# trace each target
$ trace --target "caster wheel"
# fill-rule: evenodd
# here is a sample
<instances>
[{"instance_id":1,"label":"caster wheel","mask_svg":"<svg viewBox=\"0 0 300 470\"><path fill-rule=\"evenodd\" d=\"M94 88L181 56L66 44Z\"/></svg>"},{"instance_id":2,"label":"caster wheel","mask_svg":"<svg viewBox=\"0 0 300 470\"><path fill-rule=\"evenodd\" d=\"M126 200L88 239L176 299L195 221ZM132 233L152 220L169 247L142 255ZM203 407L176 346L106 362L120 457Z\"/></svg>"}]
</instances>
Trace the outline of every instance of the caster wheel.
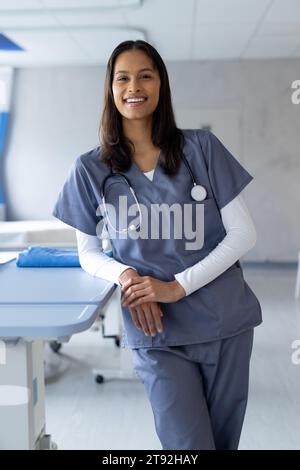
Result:
<instances>
[{"instance_id":1,"label":"caster wheel","mask_svg":"<svg viewBox=\"0 0 300 470\"><path fill-rule=\"evenodd\" d=\"M62 346L62 344L56 341L51 341L50 343L50 347L54 353L58 353L60 350Z\"/></svg>"},{"instance_id":2,"label":"caster wheel","mask_svg":"<svg viewBox=\"0 0 300 470\"><path fill-rule=\"evenodd\" d=\"M118 347L120 347L120 339L121 338L117 337L115 339L115 345Z\"/></svg>"},{"instance_id":3,"label":"caster wheel","mask_svg":"<svg viewBox=\"0 0 300 470\"><path fill-rule=\"evenodd\" d=\"M99 374L99 376L98 374L95 378L96 383L101 384L104 382L104 378L103 376Z\"/></svg>"}]
</instances>

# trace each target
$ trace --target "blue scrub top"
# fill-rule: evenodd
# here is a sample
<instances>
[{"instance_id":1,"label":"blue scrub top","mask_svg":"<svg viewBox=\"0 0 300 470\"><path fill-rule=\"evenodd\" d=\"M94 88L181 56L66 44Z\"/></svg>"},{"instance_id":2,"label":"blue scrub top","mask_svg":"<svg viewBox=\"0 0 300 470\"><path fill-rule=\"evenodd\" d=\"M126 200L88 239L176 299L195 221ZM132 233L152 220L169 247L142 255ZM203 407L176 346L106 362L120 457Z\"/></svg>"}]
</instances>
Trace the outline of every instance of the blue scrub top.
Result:
<instances>
[{"instance_id":1,"label":"blue scrub top","mask_svg":"<svg viewBox=\"0 0 300 470\"><path fill-rule=\"evenodd\" d=\"M139 202L147 207L154 204L191 204L193 209L196 204L204 204L204 242L202 248L193 250L186 250L186 237L166 239L133 239L129 237L111 237L113 256L119 262L135 267L140 275L149 275L164 281L170 281L175 279L174 275L201 260L211 252L226 235L220 214L220 210L238 195L253 178L240 164L213 133L208 130L183 130L184 138L183 152L190 165L197 183L203 185L207 191L207 198L200 203L192 200L190 193L192 186L191 176L182 161L176 175L165 175L159 159L151 182L134 162L125 174L128 178ZM137 330L132 321L128 307L122 307L124 326L122 346L132 348L159 346L171 346L192 344L216 340L236 335L261 323L261 308L258 300L244 279L239 260L214 280L191 294L176 302L162 304L164 332L153 337L144 335L143 331ZM69 225L89 235L96 235L103 220L98 206L102 205L101 188L104 178L110 173L110 169L100 160L101 146L77 158L60 193L53 212L54 216Z\"/></svg>"}]
</instances>

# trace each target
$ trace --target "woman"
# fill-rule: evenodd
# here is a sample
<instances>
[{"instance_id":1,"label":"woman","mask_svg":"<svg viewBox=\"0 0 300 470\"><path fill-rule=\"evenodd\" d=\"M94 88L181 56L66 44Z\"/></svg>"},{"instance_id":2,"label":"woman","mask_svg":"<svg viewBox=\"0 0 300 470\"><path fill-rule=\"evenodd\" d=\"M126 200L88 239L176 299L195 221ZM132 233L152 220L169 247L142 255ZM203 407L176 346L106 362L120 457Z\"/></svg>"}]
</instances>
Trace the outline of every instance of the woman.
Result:
<instances>
[{"instance_id":1,"label":"woman","mask_svg":"<svg viewBox=\"0 0 300 470\"><path fill-rule=\"evenodd\" d=\"M132 349L135 371L144 385L152 407L157 434L164 449L237 449L247 403L250 359L253 339L253 328L261 323L261 309L257 298L244 280L239 258L255 245L256 234L250 215L240 193L253 178L211 132L202 130L181 130L176 127L172 106L168 75L162 58L150 44L138 40L123 42L116 47L108 61L105 85L104 106L101 123L101 146L77 158L59 196L53 215L76 229L81 267L91 274L116 283L122 287L122 308L125 331L122 345ZM105 232L111 243L112 257L104 253L100 239ZM136 218L132 219L133 212L120 206L122 196L135 211Z\"/></svg>"}]
</instances>

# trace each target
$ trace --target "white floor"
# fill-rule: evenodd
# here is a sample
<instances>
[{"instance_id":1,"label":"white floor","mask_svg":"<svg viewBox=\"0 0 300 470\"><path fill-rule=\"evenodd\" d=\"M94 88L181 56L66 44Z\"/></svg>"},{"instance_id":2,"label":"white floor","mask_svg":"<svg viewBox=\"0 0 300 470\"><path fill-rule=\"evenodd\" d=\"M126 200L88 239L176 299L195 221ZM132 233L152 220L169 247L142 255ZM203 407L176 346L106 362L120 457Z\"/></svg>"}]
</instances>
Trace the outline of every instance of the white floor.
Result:
<instances>
[{"instance_id":1,"label":"white floor","mask_svg":"<svg viewBox=\"0 0 300 470\"><path fill-rule=\"evenodd\" d=\"M160 449L160 444L155 434L152 412L142 385L136 380L108 380L102 385L95 384L91 369L95 367L113 367L118 365L119 350L111 339L102 340L100 331L88 331L73 337L69 343L64 344L60 356L56 356L47 349L46 356L53 369L48 370L49 377L46 388L46 410L47 430L61 449ZM300 340L300 301L294 301L294 290L296 270L288 267L260 267L244 267L245 278L260 300L263 310L264 323L256 331L251 370L251 382L248 408L239 449L300 449L300 365L293 365L291 358L293 352L292 343L296 339Z\"/></svg>"}]
</instances>

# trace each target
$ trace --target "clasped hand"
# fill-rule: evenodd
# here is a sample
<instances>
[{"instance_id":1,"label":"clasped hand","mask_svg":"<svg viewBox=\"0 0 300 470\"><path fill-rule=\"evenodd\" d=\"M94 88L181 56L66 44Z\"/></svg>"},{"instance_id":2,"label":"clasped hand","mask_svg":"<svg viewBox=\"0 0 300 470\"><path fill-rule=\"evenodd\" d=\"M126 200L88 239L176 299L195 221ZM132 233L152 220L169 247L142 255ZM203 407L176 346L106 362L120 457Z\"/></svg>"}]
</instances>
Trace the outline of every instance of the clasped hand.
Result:
<instances>
[{"instance_id":1,"label":"clasped hand","mask_svg":"<svg viewBox=\"0 0 300 470\"><path fill-rule=\"evenodd\" d=\"M138 329L142 329L147 336L151 333L153 337L157 330L160 334L163 330L161 318L163 315L159 303L165 303L176 302L186 295L185 291L181 285L176 281L161 281L150 276L143 276L135 275L129 277L122 285L122 305L129 308L134 324Z\"/></svg>"},{"instance_id":2,"label":"clasped hand","mask_svg":"<svg viewBox=\"0 0 300 470\"><path fill-rule=\"evenodd\" d=\"M122 304L132 308L147 302L157 302L168 303L175 302L185 296L185 292L181 285L176 281L161 281L150 276L136 276L128 279L122 286Z\"/></svg>"}]
</instances>

